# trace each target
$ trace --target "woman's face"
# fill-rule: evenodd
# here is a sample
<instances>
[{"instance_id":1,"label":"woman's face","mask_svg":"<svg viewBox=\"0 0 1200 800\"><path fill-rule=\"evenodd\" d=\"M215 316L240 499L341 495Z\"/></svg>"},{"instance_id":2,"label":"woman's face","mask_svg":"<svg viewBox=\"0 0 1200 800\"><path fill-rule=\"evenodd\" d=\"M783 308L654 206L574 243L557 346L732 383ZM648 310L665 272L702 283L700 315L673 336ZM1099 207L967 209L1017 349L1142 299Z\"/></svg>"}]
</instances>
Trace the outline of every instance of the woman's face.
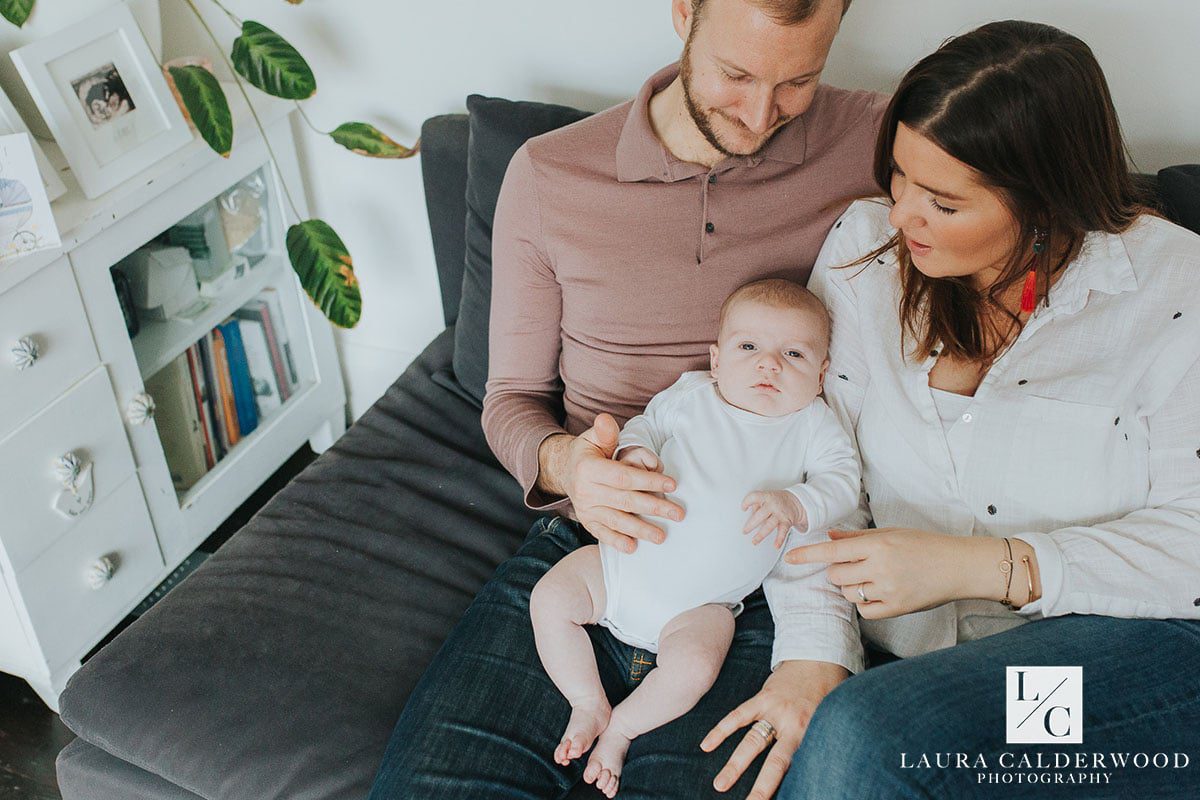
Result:
<instances>
[{"instance_id":1,"label":"woman's face","mask_svg":"<svg viewBox=\"0 0 1200 800\"><path fill-rule=\"evenodd\" d=\"M951 156L931 141L900 122L894 139L891 193L894 204L889 216L890 224L903 234L914 265L923 274L932 278L971 277L977 288L987 288L998 278L1017 242L1020 227L1003 202L1000 193L980 183L975 170Z\"/></svg>"}]
</instances>

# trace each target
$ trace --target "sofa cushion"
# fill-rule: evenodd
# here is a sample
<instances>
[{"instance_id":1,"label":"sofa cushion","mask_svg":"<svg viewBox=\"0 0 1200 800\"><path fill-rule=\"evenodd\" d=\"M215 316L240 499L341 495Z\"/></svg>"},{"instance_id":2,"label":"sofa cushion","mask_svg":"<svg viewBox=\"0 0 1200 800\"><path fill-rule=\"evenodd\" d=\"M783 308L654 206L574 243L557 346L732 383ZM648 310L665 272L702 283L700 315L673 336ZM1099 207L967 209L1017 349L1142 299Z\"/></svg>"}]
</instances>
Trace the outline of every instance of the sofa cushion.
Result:
<instances>
[{"instance_id":1,"label":"sofa cushion","mask_svg":"<svg viewBox=\"0 0 1200 800\"><path fill-rule=\"evenodd\" d=\"M1200 234L1200 164L1171 166L1158 171L1158 191L1165 213L1175 222Z\"/></svg>"},{"instance_id":2,"label":"sofa cushion","mask_svg":"<svg viewBox=\"0 0 1200 800\"><path fill-rule=\"evenodd\" d=\"M560 105L499 99L473 95L468 98L469 124L465 271L456 329L453 368L459 382L481 407L488 371L488 329L490 316L492 231L497 201L504 175L511 158L526 140L584 118L589 113Z\"/></svg>"},{"instance_id":3,"label":"sofa cushion","mask_svg":"<svg viewBox=\"0 0 1200 800\"><path fill-rule=\"evenodd\" d=\"M349 431L287 486L203 566L80 668L60 698L63 722L95 748L207 800L291 798L358 799L366 795L405 699L439 646L496 566L517 549L537 515L523 507L519 486L493 458L480 429L479 412L468 400L443 388L449 369L454 331L448 327Z\"/></svg>"}]
</instances>

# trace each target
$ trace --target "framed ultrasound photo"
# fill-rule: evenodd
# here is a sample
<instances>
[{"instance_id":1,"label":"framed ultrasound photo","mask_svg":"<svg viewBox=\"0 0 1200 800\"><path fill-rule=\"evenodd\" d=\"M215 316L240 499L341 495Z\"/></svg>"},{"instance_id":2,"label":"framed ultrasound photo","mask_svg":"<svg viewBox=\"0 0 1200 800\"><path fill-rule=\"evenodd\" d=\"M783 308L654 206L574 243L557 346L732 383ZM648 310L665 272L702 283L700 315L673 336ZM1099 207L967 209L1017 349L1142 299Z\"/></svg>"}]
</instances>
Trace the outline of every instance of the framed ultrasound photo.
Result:
<instances>
[{"instance_id":1,"label":"framed ultrasound photo","mask_svg":"<svg viewBox=\"0 0 1200 800\"><path fill-rule=\"evenodd\" d=\"M88 19L13 51L10 56L71 168L85 196L93 199L132 177L192 140L193 136L129 8L120 3Z\"/></svg>"}]
</instances>

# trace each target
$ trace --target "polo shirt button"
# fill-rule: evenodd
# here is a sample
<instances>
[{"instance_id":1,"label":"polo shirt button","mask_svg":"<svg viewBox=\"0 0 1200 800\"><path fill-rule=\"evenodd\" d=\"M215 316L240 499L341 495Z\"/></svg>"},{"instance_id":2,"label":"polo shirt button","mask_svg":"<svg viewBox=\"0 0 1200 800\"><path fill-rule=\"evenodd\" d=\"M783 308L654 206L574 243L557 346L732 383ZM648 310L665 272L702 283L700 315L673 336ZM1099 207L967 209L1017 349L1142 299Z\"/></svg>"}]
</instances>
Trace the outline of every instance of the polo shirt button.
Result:
<instances>
[{"instance_id":1,"label":"polo shirt button","mask_svg":"<svg viewBox=\"0 0 1200 800\"><path fill-rule=\"evenodd\" d=\"M970 423L973 419L973 415L969 412L963 414L961 418L964 423Z\"/></svg>"},{"instance_id":2,"label":"polo shirt button","mask_svg":"<svg viewBox=\"0 0 1200 800\"><path fill-rule=\"evenodd\" d=\"M711 222L707 222L705 226L706 232L712 234L715 230L715 225Z\"/></svg>"},{"instance_id":3,"label":"polo shirt button","mask_svg":"<svg viewBox=\"0 0 1200 800\"><path fill-rule=\"evenodd\" d=\"M708 183L710 184L714 184L717 182L717 178L715 174L712 174L708 176Z\"/></svg>"}]
</instances>

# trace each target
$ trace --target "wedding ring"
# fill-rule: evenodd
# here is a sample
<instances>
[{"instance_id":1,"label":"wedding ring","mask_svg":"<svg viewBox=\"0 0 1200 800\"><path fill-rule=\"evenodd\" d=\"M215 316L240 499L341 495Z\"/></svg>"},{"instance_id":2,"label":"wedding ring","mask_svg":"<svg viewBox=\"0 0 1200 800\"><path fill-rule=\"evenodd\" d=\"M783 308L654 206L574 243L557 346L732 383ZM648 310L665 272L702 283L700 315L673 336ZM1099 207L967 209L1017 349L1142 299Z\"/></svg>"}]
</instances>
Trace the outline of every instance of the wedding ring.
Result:
<instances>
[{"instance_id":1,"label":"wedding ring","mask_svg":"<svg viewBox=\"0 0 1200 800\"><path fill-rule=\"evenodd\" d=\"M750 729L762 737L765 743L769 744L776 736L776 731L773 725L769 722L763 719L759 719L753 723Z\"/></svg>"},{"instance_id":2,"label":"wedding ring","mask_svg":"<svg viewBox=\"0 0 1200 800\"><path fill-rule=\"evenodd\" d=\"M869 602L863 588L864 584L860 583L857 588L857 590L862 602L865 603Z\"/></svg>"}]
</instances>

